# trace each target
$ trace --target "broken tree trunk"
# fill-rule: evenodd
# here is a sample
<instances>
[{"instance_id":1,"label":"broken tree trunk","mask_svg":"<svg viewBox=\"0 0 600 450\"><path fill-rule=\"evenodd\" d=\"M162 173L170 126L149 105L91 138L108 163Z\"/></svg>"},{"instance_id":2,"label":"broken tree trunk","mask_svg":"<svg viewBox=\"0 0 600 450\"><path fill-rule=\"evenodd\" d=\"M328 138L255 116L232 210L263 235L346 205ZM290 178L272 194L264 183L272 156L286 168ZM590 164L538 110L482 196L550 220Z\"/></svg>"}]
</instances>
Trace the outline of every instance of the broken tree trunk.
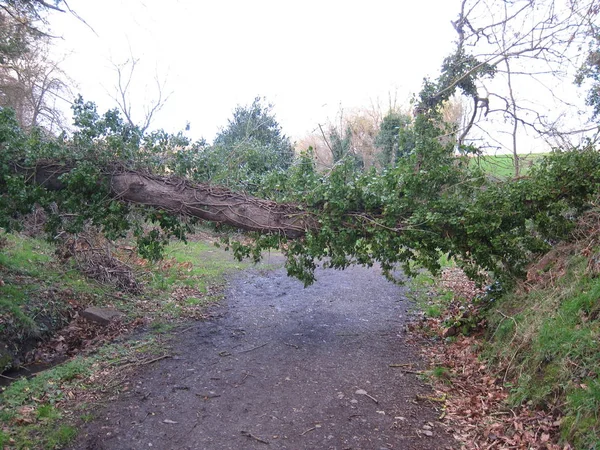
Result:
<instances>
[{"instance_id":1,"label":"broken tree trunk","mask_svg":"<svg viewBox=\"0 0 600 450\"><path fill-rule=\"evenodd\" d=\"M175 177L160 177L145 173L128 170L115 170L106 173L112 196L121 201L158 208L172 213L196 217L204 220L228 224L245 230L266 233L279 233L291 238L302 237L308 230L317 228L317 221L313 215L298 205L279 203L250 196L246 194L234 192L226 188L202 183L195 183ZM34 181L50 190L60 190L63 186L59 178L63 174L69 171L71 167L49 163L39 165L32 169L16 168L20 172L28 172Z\"/></svg>"}]
</instances>

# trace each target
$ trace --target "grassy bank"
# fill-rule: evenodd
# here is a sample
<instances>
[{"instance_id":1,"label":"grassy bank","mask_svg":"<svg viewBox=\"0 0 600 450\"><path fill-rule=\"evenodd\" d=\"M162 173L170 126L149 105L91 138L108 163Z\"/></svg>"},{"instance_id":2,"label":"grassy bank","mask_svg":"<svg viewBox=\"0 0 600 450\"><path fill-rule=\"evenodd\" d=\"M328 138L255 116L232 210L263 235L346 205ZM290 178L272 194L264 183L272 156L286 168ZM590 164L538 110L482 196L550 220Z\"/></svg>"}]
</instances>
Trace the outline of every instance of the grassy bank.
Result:
<instances>
[{"instance_id":1,"label":"grassy bank","mask_svg":"<svg viewBox=\"0 0 600 450\"><path fill-rule=\"evenodd\" d=\"M413 281L424 315L422 328L426 335L436 343L429 352L433 368L445 372L437 387L447 399L444 417L461 431L465 448L506 448L585 449L600 449L600 214L591 211L581 220L571 242L559 244L529 267L527 278L508 292L494 292L474 301L464 294L467 281L448 282L447 276L437 281L425 274Z\"/></svg>"},{"instance_id":2,"label":"grassy bank","mask_svg":"<svg viewBox=\"0 0 600 450\"><path fill-rule=\"evenodd\" d=\"M531 269L530 283L507 295L489 312L489 343L484 354L493 364L503 370L503 378L509 383L510 391L507 404L514 406L526 404L549 411L554 411L561 416L560 430L562 438L580 449L600 448L600 280L597 276L596 260L600 255L595 248L582 248L578 245L570 245L555 250L538 265Z\"/></svg>"},{"instance_id":3,"label":"grassy bank","mask_svg":"<svg viewBox=\"0 0 600 450\"><path fill-rule=\"evenodd\" d=\"M24 366L24 371L41 357L66 361L36 375L13 382L0 388L0 449L60 448L73 439L77 432L77 425L93 417L95 407L120 390L127 388L127 376L137 368L170 356L168 341L171 332L187 321L206 317L207 307L222 299L226 275L249 265L234 260L230 254L215 247L206 236L196 236L187 244L175 242L168 246L165 257L161 262L154 263L138 258L127 245L114 248L114 253L128 270L126 276L135 278L136 290L130 291L110 282L101 283L84 275L82 261L62 259L56 247L41 240L22 235L2 233L0 259L0 355L1 369ZM116 308L125 314L120 321L105 327L88 323L77 314L91 305ZM149 331L132 340L127 336L135 329Z\"/></svg>"},{"instance_id":4,"label":"grassy bank","mask_svg":"<svg viewBox=\"0 0 600 450\"><path fill-rule=\"evenodd\" d=\"M138 367L169 356L168 340L163 339L160 335L148 335L144 338L103 346L92 354L85 356L78 356L29 378L22 378L3 389L0 395L0 449L51 449L62 448L77 436L77 426L94 418L97 408L109 401L111 396L128 389L128 378Z\"/></svg>"}]
</instances>

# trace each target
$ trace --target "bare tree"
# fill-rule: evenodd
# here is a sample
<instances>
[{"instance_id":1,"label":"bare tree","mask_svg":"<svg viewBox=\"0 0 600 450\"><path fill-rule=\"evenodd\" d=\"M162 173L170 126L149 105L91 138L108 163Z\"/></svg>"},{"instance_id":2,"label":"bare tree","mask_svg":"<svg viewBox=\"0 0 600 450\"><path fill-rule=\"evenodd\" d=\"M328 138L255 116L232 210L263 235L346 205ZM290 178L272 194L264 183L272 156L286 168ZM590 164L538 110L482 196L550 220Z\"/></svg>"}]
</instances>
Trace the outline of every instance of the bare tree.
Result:
<instances>
[{"instance_id":1,"label":"bare tree","mask_svg":"<svg viewBox=\"0 0 600 450\"><path fill-rule=\"evenodd\" d=\"M136 69L139 69L140 59L132 55L123 63L112 63L117 76L117 80L112 97L117 104L119 109L123 114L130 126L139 128L142 133L145 133L152 123L156 115L164 106L170 97L170 93L165 93L166 81L159 78L158 74L156 74L153 81L154 87L153 89L146 85L143 87L146 93L153 91L153 95L149 98L141 99L132 99L132 92L134 89ZM139 101L142 105L136 108L134 103ZM135 113L136 109L142 113Z\"/></svg>"},{"instance_id":2,"label":"bare tree","mask_svg":"<svg viewBox=\"0 0 600 450\"><path fill-rule=\"evenodd\" d=\"M534 134L541 137L550 145L566 141L573 144L573 139L590 129L589 124L582 123L579 106L572 101L573 93L565 88L573 85L574 75L581 62L581 50L590 38L590 24L599 16L599 0L463 0L457 20L452 23L457 33L457 50L454 56L446 61L447 82L439 88L438 96L459 87L471 101L467 114L469 118L458 131L458 145L485 140L491 145L512 153L514 157L516 176L520 172L519 155L522 146L518 143L526 136ZM478 76L473 90L465 88L470 77L486 66L488 77Z\"/></svg>"},{"instance_id":3,"label":"bare tree","mask_svg":"<svg viewBox=\"0 0 600 450\"><path fill-rule=\"evenodd\" d=\"M296 152L299 153L311 147L320 170L330 170L337 161L346 153L363 162L365 170L378 164L378 154L380 150L376 147L375 142L385 111L379 103L372 103L369 107L357 108L346 110L340 107L339 111L335 118L317 126L313 132L296 142ZM390 101L390 106L396 108L396 102Z\"/></svg>"},{"instance_id":4,"label":"bare tree","mask_svg":"<svg viewBox=\"0 0 600 450\"><path fill-rule=\"evenodd\" d=\"M49 52L49 38L42 37L29 44L28 51L0 65L0 105L4 107L10 107L14 109L18 120L21 126L26 129L40 127L52 133L57 132L65 127L65 118L60 103L70 103L71 92L69 86L71 82L61 69L59 63L51 58Z\"/></svg>"}]
</instances>

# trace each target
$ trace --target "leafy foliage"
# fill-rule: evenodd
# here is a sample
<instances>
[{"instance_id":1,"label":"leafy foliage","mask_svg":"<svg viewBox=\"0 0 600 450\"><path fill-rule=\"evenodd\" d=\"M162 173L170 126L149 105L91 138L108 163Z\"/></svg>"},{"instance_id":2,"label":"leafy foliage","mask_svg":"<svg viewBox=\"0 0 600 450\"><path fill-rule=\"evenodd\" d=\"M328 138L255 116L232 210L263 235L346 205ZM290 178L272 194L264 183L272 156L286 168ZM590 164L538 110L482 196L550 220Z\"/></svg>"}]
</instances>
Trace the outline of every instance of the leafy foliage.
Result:
<instances>
[{"instance_id":1,"label":"leafy foliage","mask_svg":"<svg viewBox=\"0 0 600 450\"><path fill-rule=\"evenodd\" d=\"M40 0L3 0L0 15L0 64L5 64L9 61L13 61L21 57L27 53L34 41L45 35L42 27L46 22L44 14L48 9L53 9L58 10L62 0L47 2Z\"/></svg>"},{"instance_id":2,"label":"leafy foliage","mask_svg":"<svg viewBox=\"0 0 600 450\"><path fill-rule=\"evenodd\" d=\"M346 160L353 164L356 169L361 169L364 165L364 163L359 155L354 150L352 147L352 139L353 133L351 127L347 126L345 130L341 132L333 126L329 130L329 139L328 144L331 151L334 164Z\"/></svg>"},{"instance_id":3,"label":"leafy foliage","mask_svg":"<svg viewBox=\"0 0 600 450\"><path fill-rule=\"evenodd\" d=\"M357 160L343 156L349 152L346 135L331 140L341 157L328 174L318 174L309 153L293 161L288 138L284 136L270 109L256 99L250 107L238 107L228 125L210 147L204 142L191 143L183 136L157 132L146 135L123 120L115 109L100 116L94 104L78 99L74 108L77 130L71 138L50 139L20 131L7 111L1 111L0 144L6 149L2 154L0 225L8 227L17 225L17 217L37 202L50 212L49 230L54 237L63 230L73 233L89 222L114 239L133 229L140 250L147 257L156 260L170 237L184 238L186 225L165 211L129 206L111 198L105 175L120 170L138 170L189 177L199 181L220 182L273 200L297 203L318 218L318 227L307 230L304 238L290 242L280 235L257 236L253 245L231 244L237 256L258 258L262 250L282 246L288 257L288 273L311 283L316 260L324 259L326 267L343 268L353 263L371 265L378 262L390 278L399 265L409 274L418 266L437 272L440 252L456 259L473 277L484 269L505 282L521 275L530 258L558 240L565 239L576 216L588 207L600 188L600 156L592 148L553 153L531 171L528 178L500 181L489 179L464 156L456 156L454 140L447 137L453 131L443 120L443 106L458 88L469 94L477 77L493 75L493 69L458 53L445 61L441 77L435 83L426 79L415 108L416 116L398 137L398 154L404 155L380 172L357 170ZM69 172L62 176L63 190L53 192L30 183L14 166L14 160L30 166L43 159L68 161ZM398 118L389 117L385 130L392 131ZM394 145L391 132L387 143Z\"/></svg>"},{"instance_id":4,"label":"leafy foliage","mask_svg":"<svg viewBox=\"0 0 600 450\"><path fill-rule=\"evenodd\" d=\"M256 98L250 106L237 106L228 124L217 136L211 146L202 140L193 144L180 135L175 139L162 131L161 144L157 149L161 158L161 165L168 168L178 175L189 177L196 181L208 182L227 186L234 189L254 193L261 189L264 177L269 174L286 171L294 161L294 152L289 138L284 135L272 111L273 105L263 105L261 98ZM146 142L143 147L150 148Z\"/></svg>"},{"instance_id":5,"label":"leafy foliage","mask_svg":"<svg viewBox=\"0 0 600 450\"><path fill-rule=\"evenodd\" d=\"M385 166L393 163L399 159L409 155L414 148L415 142L411 127L411 119L408 115L404 115L391 111L383 118L380 129L375 141L376 146L382 151L380 157L381 163Z\"/></svg>"},{"instance_id":6,"label":"leafy foliage","mask_svg":"<svg viewBox=\"0 0 600 450\"><path fill-rule=\"evenodd\" d=\"M246 148L253 150L259 149L269 156L260 161L255 161L255 170L286 169L291 163L294 157L293 149L289 138L283 134L282 130L272 111L274 105L268 104L263 106L263 100L258 96L250 106L237 106L233 113L233 118L229 120L228 125L220 131L213 143L215 147L222 148L227 152L240 154Z\"/></svg>"}]
</instances>

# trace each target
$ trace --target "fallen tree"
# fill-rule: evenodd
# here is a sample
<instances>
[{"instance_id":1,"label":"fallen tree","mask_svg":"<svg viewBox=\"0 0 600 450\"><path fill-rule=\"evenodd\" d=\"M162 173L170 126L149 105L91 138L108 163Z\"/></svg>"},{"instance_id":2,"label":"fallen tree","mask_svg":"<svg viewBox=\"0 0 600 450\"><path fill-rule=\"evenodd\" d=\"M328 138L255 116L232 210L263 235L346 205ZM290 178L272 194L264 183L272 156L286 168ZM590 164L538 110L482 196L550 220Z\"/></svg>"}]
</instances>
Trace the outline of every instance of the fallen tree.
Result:
<instances>
[{"instance_id":1,"label":"fallen tree","mask_svg":"<svg viewBox=\"0 0 600 450\"><path fill-rule=\"evenodd\" d=\"M128 168L122 163L105 164L85 158L68 164L39 160L34 163L9 163L11 175L4 173L0 187L0 215L2 226L10 228L8 217L17 218L37 203L49 211L51 238L63 232L74 233L90 222L110 238L122 236L133 230L141 255L155 259L171 237L185 238L180 216L195 217L206 221L222 223L255 233L252 245L231 244L237 256L260 258L260 251L279 247L288 257L288 272L308 283L314 280L315 261L325 258L328 267L343 268L351 264L380 264L385 274L392 276L399 263L407 274L420 265L434 272L439 268L439 254L444 253L455 259L472 275L485 271L504 281L522 275L532 257L569 235L574 217L591 206L600 189L600 155L592 148L555 153L533 169L529 177L502 181L490 180L455 156L434 137L394 169L378 174L357 172L351 165L340 164L325 178L309 168L299 177L291 171L282 175L291 185L279 185L294 201L277 202L182 177L151 174L148 170ZM431 122L425 119L418 126L431 127Z\"/></svg>"},{"instance_id":2,"label":"fallen tree","mask_svg":"<svg viewBox=\"0 0 600 450\"><path fill-rule=\"evenodd\" d=\"M258 198L242 193L235 192L225 187L193 182L182 178L158 176L145 172L114 168L103 171L106 178L104 182L109 186L109 191L113 199L131 204L149 206L174 214L194 217L211 222L224 223L240 229L262 233L274 233L290 238L302 237L307 231L317 229L317 221L315 216L299 205L288 203L280 203ZM13 165L15 172L23 174L38 185L54 191L65 189L65 184L61 178L75 168L73 164L59 164L48 162L41 162L30 168L17 164Z\"/></svg>"},{"instance_id":3,"label":"fallen tree","mask_svg":"<svg viewBox=\"0 0 600 450\"><path fill-rule=\"evenodd\" d=\"M510 280L523 275L530 259L568 236L577 215L591 207L600 190L600 156L593 146L562 152L550 156L526 176L511 180L494 180L468 162L479 150L470 145L457 148L457 130L443 120L444 104L456 90L471 86L488 72L482 69L460 74L461 84L444 75L434 82L425 80L412 126L416 144L410 153L382 171L361 172L352 161L341 160L326 174L318 173L309 155L298 159L287 169L262 174L245 183L231 183L231 187L210 185L204 147L164 133L146 135L122 120L115 110L99 115L94 104L79 99L74 106L76 131L72 136L56 138L21 131L9 110L0 110L0 226L9 229L18 225L19 218L37 204L47 210L49 237L78 232L87 224L96 227L111 240L132 233L142 256L152 259L160 257L165 244L173 237L184 239L186 227L179 216L190 216L255 232L253 244L230 243L237 257L260 258L261 251L278 247L286 254L288 273L309 283L314 280L315 260L326 260L326 266L343 269L351 264L371 265L377 262L390 278L399 265L409 275L419 266L436 273L440 266L440 253L454 259L472 276L487 272L497 279ZM249 187L254 195L243 192Z\"/></svg>"}]
</instances>

